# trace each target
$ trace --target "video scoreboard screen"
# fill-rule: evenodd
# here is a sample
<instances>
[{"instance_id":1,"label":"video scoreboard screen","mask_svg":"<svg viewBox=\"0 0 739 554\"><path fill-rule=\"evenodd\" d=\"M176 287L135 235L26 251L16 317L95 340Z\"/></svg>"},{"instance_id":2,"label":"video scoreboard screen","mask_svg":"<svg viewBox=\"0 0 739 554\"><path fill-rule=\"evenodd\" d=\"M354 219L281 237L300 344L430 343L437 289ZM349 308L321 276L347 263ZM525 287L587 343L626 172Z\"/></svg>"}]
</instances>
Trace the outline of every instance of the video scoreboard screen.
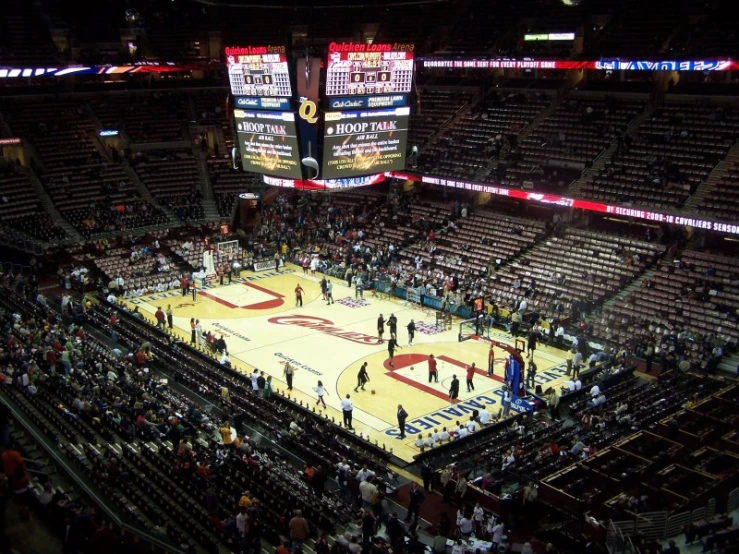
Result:
<instances>
[{"instance_id":1,"label":"video scoreboard screen","mask_svg":"<svg viewBox=\"0 0 739 554\"><path fill-rule=\"evenodd\" d=\"M285 46L247 46L245 47L225 47L227 66L232 95L237 96L270 97L281 97L288 98L292 97L292 92Z\"/></svg>"},{"instance_id":2,"label":"video scoreboard screen","mask_svg":"<svg viewBox=\"0 0 739 554\"><path fill-rule=\"evenodd\" d=\"M403 169L405 164L410 107L400 107L395 109L383 110L340 112L326 112L324 117L325 123L323 142L322 179L335 179L365 175Z\"/></svg>"},{"instance_id":3,"label":"video scoreboard screen","mask_svg":"<svg viewBox=\"0 0 739 554\"><path fill-rule=\"evenodd\" d=\"M326 95L330 97L343 96L366 96L405 93L411 92L413 80L414 56L412 44L375 44L331 43L329 47L326 82Z\"/></svg>"},{"instance_id":4,"label":"video scoreboard screen","mask_svg":"<svg viewBox=\"0 0 739 554\"><path fill-rule=\"evenodd\" d=\"M248 111L236 109L234 113L235 122L243 169L249 172L293 179L302 179L302 174L300 163L299 146L296 131L295 116L293 112Z\"/></svg>"}]
</instances>

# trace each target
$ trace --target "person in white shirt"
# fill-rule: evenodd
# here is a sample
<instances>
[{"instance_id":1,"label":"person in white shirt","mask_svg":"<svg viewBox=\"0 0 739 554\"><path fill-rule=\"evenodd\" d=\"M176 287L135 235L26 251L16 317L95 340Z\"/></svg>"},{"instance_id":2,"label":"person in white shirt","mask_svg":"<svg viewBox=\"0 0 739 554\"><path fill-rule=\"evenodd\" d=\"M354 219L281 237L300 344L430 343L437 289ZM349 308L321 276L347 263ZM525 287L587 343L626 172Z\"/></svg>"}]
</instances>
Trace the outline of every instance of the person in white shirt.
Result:
<instances>
[{"instance_id":1,"label":"person in white shirt","mask_svg":"<svg viewBox=\"0 0 739 554\"><path fill-rule=\"evenodd\" d=\"M575 382L575 390L581 390L582 388L582 382L578 378Z\"/></svg>"},{"instance_id":2,"label":"person in white shirt","mask_svg":"<svg viewBox=\"0 0 739 554\"><path fill-rule=\"evenodd\" d=\"M503 461L501 469L504 471L515 464L515 456L514 456L512 451L509 450L503 457Z\"/></svg>"},{"instance_id":3,"label":"person in white shirt","mask_svg":"<svg viewBox=\"0 0 739 554\"><path fill-rule=\"evenodd\" d=\"M433 437L431 433L429 433L427 438L425 442L424 441L424 446L428 447L429 448L433 448L435 445L435 441L434 443Z\"/></svg>"},{"instance_id":4,"label":"person in white shirt","mask_svg":"<svg viewBox=\"0 0 739 554\"><path fill-rule=\"evenodd\" d=\"M469 536L472 532L473 528L473 521L468 518L463 516L459 523L459 529L461 534L464 539L469 538Z\"/></svg>"},{"instance_id":5,"label":"person in white shirt","mask_svg":"<svg viewBox=\"0 0 739 554\"><path fill-rule=\"evenodd\" d=\"M501 520L493 526L492 531L492 539L491 541L495 547L501 542L503 535L505 531L505 528Z\"/></svg>"},{"instance_id":6,"label":"person in white shirt","mask_svg":"<svg viewBox=\"0 0 739 554\"><path fill-rule=\"evenodd\" d=\"M434 431L432 437L435 443L435 444L440 442L441 440L441 433L437 430L439 429L434 429Z\"/></svg>"},{"instance_id":7,"label":"person in white shirt","mask_svg":"<svg viewBox=\"0 0 739 554\"><path fill-rule=\"evenodd\" d=\"M565 387L569 390L568 391L572 392L576 390L576 386L575 383L572 379L568 379L565 383Z\"/></svg>"},{"instance_id":8,"label":"person in white shirt","mask_svg":"<svg viewBox=\"0 0 739 554\"><path fill-rule=\"evenodd\" d=\"M474 433L476 430L476 424L474 420L473 419L469 419L471 420L466 424L466 427L469 433Z\"/></svg>"},{"instance_id":9,"label":"person in white shirt","mask_svg":"<svg viewBox=\"0 0 739 554\"><path fill-rule=\"evenodd\" d=\"M250 377L251 383L252 388L253 392L258 392L258 387L257 380L259 376L259 372L257 368L254 368L254 370ZM196 335L197 333L197 326L196 328Z\"/></svg>"},{"instance_id":10,"label":"person in white shirt","mask_svg":"<svg viewBox=\"0 0 739 554\"><path fill-rule=\"evenodd\" d=\"M450 435L446 428L443 428L440 434L440 441L442 442L449 441L450 439Z\"/></svg>"},{"instance_id":11,"label":"person in white shirt","mask_svg":"<svg viewBox=\"0 0 739 554\"><path fill-rule=\"evenodd\" d=\"M478 421L482 427L483 426L488 425L490 422L490 414L485 405L482 410L479 412L478 417Z\"/></svg>"},{"instance_id":12,"label":"person in white shirt","mask_svg":"<svg viewBox=\"0 0 739 554\"><path fill-rule=\"evenodd\" d=\"M460 431L460 427L459 422L456 422L455 426L453 426L449 432L452 437L452 438L456 438L458 435Z\"/></svg>"},{"instance_id":13,"label":"person in white shirt","mask_svg":"<svg viewBox=\"0 0 739 554\"><path fill-rule=\"evenodd\" d=\"M374 472L370 470L365 466L363 466L358 472L356 476L357 480L361 482L365 481L371 477L374 477Z\"/></svg>"},{"instance_id":14,"label":"person in white shirt","mask_svg":"<svg viewBox=\"0 0 739 554\"><path fill-rule=\"evenodd\" d=\"M452 549L452 554L465 554L467 550L466 544L465 546L460 538L454 545Z\"/></svg>"},{"instance_id":15,"label":"person in white shirt","mask_svg":"<svg viewBox=\"0 0 739 554\"><path fill-rule=\"evenodd\" d=\"M117 301L117 299L115 295L111 293L106 298L106 300L110 303L115 304Z\"/></svg>"},{"instance_id":16,"label":"person in white shirt","mask_svg":"<svg viewBox=\"0 0 739 554\"><path fill-rule=\"evenodd\" d=\"M484 510L480 507L479 503L476 503L474 508L472 517L477 527L481 529L484 518Z\"/></svg>"},{"instance_id":17,"label":"person in white shirt","mask_svg":"<svg viewBox=\"0 0 739 554\"><path fill-rule=\"evenodd\" d=\"M352 426L353 404L350 399L350 395L347 393L345 398L341 400L341 406L343 417L343 421L345 428L350 430L353 428Z\"/></svg>"},{"instance_id":18,"label":"person in white shirt","mask_svg":"<svg viewBox=\"0 0 739 554\"><path fill-rule=\"evenodd\" d=\"M220 364L226 366L230 366L231 364L230 360L226 352L224 352L221 357L220 360Z\"/></svg>"},{"instance_id":19,"label":"person in white shirt","mask_svg":"<svg viewBox=\"0 0 739 554\"><path fill-rule=\"evenodd\" d=\"M421 448L425 446L425 442L423 438L422 434L419 433L418 437L416 439L415 443L416 447Z\"/></svg>"},{"instance_id":20,"label":"person in white shirt","mask_svg":"<svg viewBox=\"0 0 739 554\"><path fill-rule=\"evenodd\" d=\"M347 463L346 459L342 459L341 461L337 463L336 467L338 472L343 472L348 475L351 469L351 466Z\"/></svg>"},{"instance_id":21,"label":"person in white shirt","mask_svg":"<svg viewBox=\"0 0 739 554\"><path fill-rule=\"evenodd\" d=\"M593 386L590 391L590 395L593 397L597 396L600 392L600 389L598 385L597 384Z\"/></svg>"},{"instance_id":22,"label":"person in white shirt","mask_svg":"<svg viewBox=\"0 0 739 554\"><path fill-rule=\"evenodd\" d=\"M242 507L239 513L235 518L237 530L239 534L244 538L246 534L246 523L248 516L246 507Z\"/></svg>"},{"instance_id":23,"label":"person in white shirt","mask_svg":"<svg viewBox=\"0 0 739 554\"><path fill-rule=\"evenodd\" d=\"M459 432L456 438L461 439L465 438L470 435L469 434L468 428L464 426L459 429Z\"/></svg>"}]
</instances>

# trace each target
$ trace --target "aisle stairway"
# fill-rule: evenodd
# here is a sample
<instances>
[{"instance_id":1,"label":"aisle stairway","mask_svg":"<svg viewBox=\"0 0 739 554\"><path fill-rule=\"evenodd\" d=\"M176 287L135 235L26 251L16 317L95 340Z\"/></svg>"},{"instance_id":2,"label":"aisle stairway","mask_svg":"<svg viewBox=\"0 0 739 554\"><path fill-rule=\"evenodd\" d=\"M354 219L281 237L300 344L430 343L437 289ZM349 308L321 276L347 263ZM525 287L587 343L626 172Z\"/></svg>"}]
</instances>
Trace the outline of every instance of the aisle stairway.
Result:
<instances>
[{"instance_id":1,"label":"aisle stairway","mask_svg":"<svg viewBox=\"0 0 739 554\"><path fill-rule=\"evenodd\" d=\"M580 178L571 183L569 189L569 196L574 197L580 196L583 187L587 184L592 183L611 160L616 153L618 148L618 140L616 137L606 149L602 151L594 161L591 167L585 169ZM651 105L647 104L642 112L638 114L633 118L624 132L627 136L635 134L640 126L647 118L651 117L652 111Z\"/></svg>"},{"instance_id":2,"label":"aisle stairway","mask_svg":"<svg viewBox=\"0 0 739 554\"><path fill-rule=\"evenodd\" d=\"M739 160L739 141L737 141L722 160L715 166L706 179L702 182L693 195L688 198L684 206L685 210L694 210L700 207L705 199L713 190L716 184L728 176L728 170L733 164Z\"/></svg>"},{"instance_id":3,"label":"aisle stairway","mask_svg":"<svg viewBox=\"0 0 739 554\"><path fill-rule=\"evenodd\" d=\"M53 203L44 186L35 171L31 169L29 172L30 181L44 209L51 217L53 223L64 230L69 238L66 242L80 242L84 239L77 229L70 224L62 215Z\"/></svg>"}]
</instances>

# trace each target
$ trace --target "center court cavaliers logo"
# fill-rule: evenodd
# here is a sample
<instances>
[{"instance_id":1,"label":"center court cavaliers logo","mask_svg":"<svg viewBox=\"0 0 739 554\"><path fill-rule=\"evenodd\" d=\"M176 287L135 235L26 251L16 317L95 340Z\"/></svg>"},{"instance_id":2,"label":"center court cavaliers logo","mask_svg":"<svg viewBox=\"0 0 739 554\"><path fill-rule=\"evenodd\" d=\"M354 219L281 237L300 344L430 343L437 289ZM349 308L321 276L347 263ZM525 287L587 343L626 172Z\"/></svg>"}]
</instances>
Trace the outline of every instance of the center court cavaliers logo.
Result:
<instances>
[{"instance_id":1,"label":"center court cavaliers logo","mask_svg":"<svg viewBox=\"0 0 739 554\"><path fill-rule=\"evenodd\" d=\"M333 322L324 318L301 315L288 315L271 318L268 321L273 324L282 325L292 325L307 328L363 345L377 345L378 341L377 337L357 332L347 331L335 326Z\"/></svg>"}]
</instances>

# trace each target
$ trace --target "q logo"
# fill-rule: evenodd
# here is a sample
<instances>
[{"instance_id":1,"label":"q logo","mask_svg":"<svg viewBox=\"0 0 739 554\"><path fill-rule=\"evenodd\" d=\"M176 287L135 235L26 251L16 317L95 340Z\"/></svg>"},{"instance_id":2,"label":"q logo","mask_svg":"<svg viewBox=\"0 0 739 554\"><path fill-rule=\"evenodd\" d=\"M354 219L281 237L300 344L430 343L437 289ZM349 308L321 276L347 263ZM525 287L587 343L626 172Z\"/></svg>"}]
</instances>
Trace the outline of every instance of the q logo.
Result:
<instances>
[{"instance_id":1,"label":"q logo","mask_svg":"<svg viewBox=\"0 0 739 554\"><path fill-rule=\"evenodd\" d=\"M304 100L300 105L299 112L299 116L304 120L311 124L315 124L318 120L316 116L317 112L317 107L316 103L310 100Z\"/></svg>"}]
</instances>

